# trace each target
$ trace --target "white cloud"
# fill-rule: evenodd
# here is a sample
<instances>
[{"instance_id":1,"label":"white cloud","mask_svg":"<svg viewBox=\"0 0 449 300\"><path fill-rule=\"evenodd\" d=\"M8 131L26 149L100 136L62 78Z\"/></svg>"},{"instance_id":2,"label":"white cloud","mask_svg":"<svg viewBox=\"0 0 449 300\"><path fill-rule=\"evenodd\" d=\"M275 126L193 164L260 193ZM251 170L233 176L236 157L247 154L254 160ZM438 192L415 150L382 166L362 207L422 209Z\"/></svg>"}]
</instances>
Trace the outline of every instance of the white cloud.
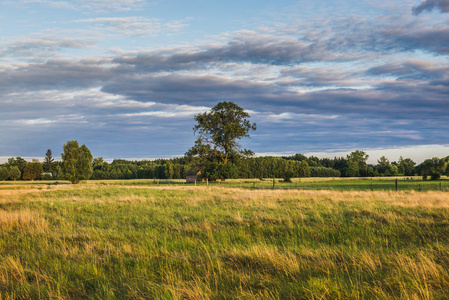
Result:
<instances>
[{"instance_id":1,"label":"white cloud","mask_svg":"<svg viewBox=\"0 0 449 300\"><path fill-rule=\"evenodd\" d=\"M180 118L192 117L209 109L205 107L200 107L184 105L165 105L161 108L160 105L158 110L150 111L145 111L133 113L123 114L119 116L128 117L149 117L170 118Z\"/></svg>"},{"instance_id":2,"label":"white cloud","mask_svg":"<svg viewBox=\"0 0 449 300\"><path fill-rule=\"evenodd\" d=\"M23 124L24 125L31 126L42 125L46 125L51 124L56 122L55 120L51 120L44 118L37 118L39 119L21 120L17 120L13 123Z\"/></svg>"},{"instance_id":3,"label":"white cloud","mask_svg":"<svg viewBox=\"0 0 449 300\"><path fill-rule=\"evenodd\" d=\"M79 2L82 8L97 11L123 10L132 10L141 8L146 5L146 0L81 0L77 2Z\"/></svg>"},{"instance_id":4,"label":"white cloud","mask_svg":"<svg viewBox=\"0 0 449 300\"><path fill-rule=\"evenodd\" d=\"M116 17L114 18L93 18L73 21L77 23L91 23L98 24L99 29L105 29L129 36L152 35L163 33L177 32L188 25L181 20L165 22L155 18L135 17Z\"/></svg>"},{"instance_id":5,"label":"white cloud","mask_svg":"<svg viewBox=\"0 0 449 300\"><path fill-rule=\"evenodd\" d=\"M117 11L124 11L140 9L141 8L148 4L146 0L76 0L71 2L58 0L20 0L12 1L9 0L1 2L4 4L13 5L26 5L35 4L46 5L54 8L65 9L71 9L86 10L98 12Z\"/></svg>"}]
</instances>

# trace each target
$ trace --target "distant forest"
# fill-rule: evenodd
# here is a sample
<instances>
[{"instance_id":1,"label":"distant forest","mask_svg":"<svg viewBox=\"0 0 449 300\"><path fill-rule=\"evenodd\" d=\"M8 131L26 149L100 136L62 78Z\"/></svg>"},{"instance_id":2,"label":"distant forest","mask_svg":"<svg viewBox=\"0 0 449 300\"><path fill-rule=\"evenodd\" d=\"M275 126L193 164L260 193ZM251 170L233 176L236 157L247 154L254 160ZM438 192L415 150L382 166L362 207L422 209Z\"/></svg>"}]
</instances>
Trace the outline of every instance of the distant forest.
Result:
<instances>
[{"instance_id":1,"label":"distant forest","mask_svg":"<svg viewBox=\"0 0 449 300\"><path fill-rule=\"evenodd\" d=\"M368 155L364 152L357 150L344 157L320 158L312 156L308 157L302 154L296 154L291 156L275 157L255 157L243 158L228 165L226 172L226 178L265 178L274 177L287 179L297 177L365 177L388 176L412 176L417 175L433 179L439 179L441 175L447 175L449 171L448 165L449 157L440 159L436 158L429 159L418 165L410 158L401 158L397 161L390 162L384 155L374 164L367 164ZM116 159L111 163L106 162L102 157L92 159L92 167L93 171L90 179L96 180L103 179L185 179L187 171L198 169L194 159L186 155L178 158L134 161ZM20 157L12 157L5 163L0 166L0 180L64 180L63 162L54 160L49 149L43 162L36 160L29 162ZM211 177L206 168L202 173L205 178Z\"/></svg>"}]
</instances>

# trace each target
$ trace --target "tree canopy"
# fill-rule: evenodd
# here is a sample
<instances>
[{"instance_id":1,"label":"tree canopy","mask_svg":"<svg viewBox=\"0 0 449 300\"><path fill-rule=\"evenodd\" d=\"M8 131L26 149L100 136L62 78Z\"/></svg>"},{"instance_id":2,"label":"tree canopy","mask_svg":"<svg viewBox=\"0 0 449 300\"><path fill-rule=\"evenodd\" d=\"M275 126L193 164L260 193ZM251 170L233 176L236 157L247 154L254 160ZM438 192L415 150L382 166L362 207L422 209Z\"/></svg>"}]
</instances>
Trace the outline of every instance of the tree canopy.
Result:
<instances>
[{"instance_id":1,"label":"tree canopy","mask_svg":"<svg viewBox=\"0 0 449 300\"><path fill-rule=\"evenodd\" d=\"M439 158L435 157L434 158L425 160L420 166L421 172L423 179L427 179L428 176L430 176L432 180L436 180L440 179L441 175L445 172L449 163L449 157L439 159Z\"/></svg>"},{"instance_id":2,"label":"tree canopy","mask_svg":"<svg viewBox=\"0 0 449 300\"><path fill-rule=\"evenodd\" d=\"M229 176L233 171L232 166L228 166L228 162L235 162L243 156L251 156L253 152L246 149L241 149L239 142L243 137L250 137L249 132L257 128L255 123L251 123L249 114L242 108L233 102L224 101L218 103L208 112L197 114L194 119L197 123L193 129L194 133L200 135L194 146L187 153L188 156L194 156L200 159L199 163L204 168L209 169L209 177L219 177L224 178Z\"/></svg>"},{"instance_id":3,"label":"tree canopy","mask_svg":"<svg viewBox=\"0 0 449 300\"><path fill-rule=\"evenodd\" d=\"M27 163L27 164L24 169L23 174L23 179L26 180L34 180L39 179L43 172L43 168L42 165L37 159L33 159L32 162Z\"/></svg>"},{"instance_id":4,"label":"tree canopy","mask_svg":"<svg viewBox=\"0 0 449 300\"><path fill-rule=\"evenodd\" d=\"M69 141L63 146L63 151L64 151L61 155L63 162L63 169L65 178L69 180L74 184L78 184L80 180L86 180L90 178L93 172L92 161L93 157L89 149L85 145L79 146L77 140Z\"/></svg>"}]
</instances>

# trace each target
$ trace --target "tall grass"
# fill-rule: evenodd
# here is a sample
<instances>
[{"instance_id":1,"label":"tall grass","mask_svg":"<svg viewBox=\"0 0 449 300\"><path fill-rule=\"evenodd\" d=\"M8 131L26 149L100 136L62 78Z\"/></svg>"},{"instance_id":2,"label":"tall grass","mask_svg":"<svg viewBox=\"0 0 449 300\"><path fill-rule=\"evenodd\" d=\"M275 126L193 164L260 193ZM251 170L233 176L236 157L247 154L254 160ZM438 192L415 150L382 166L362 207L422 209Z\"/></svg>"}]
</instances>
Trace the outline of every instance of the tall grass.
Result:
<instances>
[{"instance_id":1,"label":"tall grass","mask_svg":"<svg viewBox=\"0 0 449 300\"><path fill-rule=\"evenodd\" d=\"M121 298L138 299L414 299L444 299L449 289L449 196L443 192L402 192L262 190L248 190L213 187L162 187L156 188L121 186L89 185L74 186L46 186L15 190L0 190L0 299L32 298L109 299Z\"/></svg>"}]
</instances>

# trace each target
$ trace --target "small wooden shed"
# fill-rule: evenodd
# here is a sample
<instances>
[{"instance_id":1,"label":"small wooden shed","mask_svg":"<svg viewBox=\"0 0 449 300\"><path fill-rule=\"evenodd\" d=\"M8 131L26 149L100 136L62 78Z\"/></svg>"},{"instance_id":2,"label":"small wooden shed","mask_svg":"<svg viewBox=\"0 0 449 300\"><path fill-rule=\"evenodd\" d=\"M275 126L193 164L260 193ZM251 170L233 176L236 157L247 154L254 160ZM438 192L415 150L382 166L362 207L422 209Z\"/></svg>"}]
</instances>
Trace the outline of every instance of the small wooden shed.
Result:
<instances>
[{"instance_id":1,"label":"small wooden shed","mask_svg":"<svg viewBox=\"0 0 449 300\"><path fill-rule=\"evenodd\" d=\"M196 180L197 182L202 180L201 170L198 168L191 168L186 174L186 183L194 183Z\"/></svg>"}]
</instances>

